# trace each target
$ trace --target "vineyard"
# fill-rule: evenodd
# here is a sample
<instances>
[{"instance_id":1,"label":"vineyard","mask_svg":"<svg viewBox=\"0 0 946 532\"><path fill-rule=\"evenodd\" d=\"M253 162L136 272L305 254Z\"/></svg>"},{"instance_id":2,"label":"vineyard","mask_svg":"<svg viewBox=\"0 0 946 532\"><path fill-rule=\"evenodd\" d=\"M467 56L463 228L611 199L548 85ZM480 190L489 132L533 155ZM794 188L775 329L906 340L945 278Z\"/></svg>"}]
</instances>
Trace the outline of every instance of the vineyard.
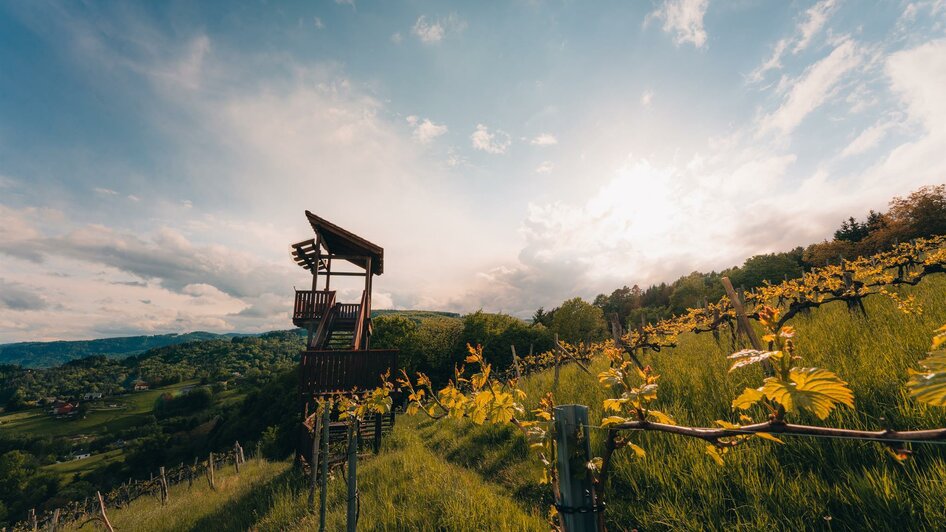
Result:
<instances>
[{"instance_id":1,"label":"vineyard","mask_svg":"<svg viewBox=\"0 0 946 532\"><path fill-rule=\"evenodd\" d=\"M944 330L934 331L944 320L942 279L927 280L928 290L909 290L929 276L943 272L946 259L942 237L902 244L891 252L810 271L802 277L745 294L744 300L730 288L728 297L682 316L615 337L615 345L600 344L575 350L591 359L592 371L566 347L522 361L521 373L567 362L578 368L566 380L497 378L479 349L471 346L466 365L444 389L434 389L427 377L401 375L396 382L409 394L407 412L432 418L467 418L475 424L510 424L525 436L542 464L541 478L551 489L550 526L571 530L589 530L608 523L701 528L715 519L701 519L701 510L736 525L814 527L819 525L852 528L877 525L878 514L868 516L862 505L883 504L883 522L893 525L908 515L911 523L930 528L941 520L943 509L935 501L946 473L937 444L946 440L942 407L946 402ZM734 467L740 470L731 480L753 483L696 503L692 492L732 475ZM690 506L677 499L684 511L658 506L655 517L642 509L654 504L669 505L668 494L690 491ZM385 409L381 388L361 405L368 411ZM691 443L665 440L679 435L698 441L703 456L694 464ZM574 409L555 405L589 397L593 413ZM815 496L796 508L796 497L779 497L783 489ZM595 373L600 387L593 394L580 382L591 378L582 373ZM711 342L689 334L714 332ZM670 470L680 473L679 478L666 478ZM732 353L745 340L749 348ZM840 486L854 485L850 494ZM857 496L880 498L858 501Z\"/></svg>"},{"instance_id":2,"label":"vineyard","mask_svg":"<svg viewBox=\"0 0 946 532\"><path fill-rule=\"evenodd\" d=\"M946 429L946 355L944 351L946 307L945 238L904 243L892 252L807 272L803 277L741 294L737 292L678 317L624 332L614 327L614 339L580 346L557 341L552 351L516 357L511 368L495 371L478 346L470 346L465 362L446 386L437 388L425 375L387 375L382 386L361 396L315 404L312 420L330 414L353 427L370 425L376 414L395 410L403 415L377 455L367 452L355 471L343 447L303 475L287 472L243 497L229 512L260 529L416 529L430 523L456 530L510 529L611 530L634 529L937 529L946 517ZM123 522L145 505L155 517L170 509L160 477L136 484L135 493L153 495L134 502L119 489L105 498ZM208 460L167 471L170 486L208 486ZM77 526L99 515L98 501L86 501L81 511L58 517ZM163 529L157 516L152 529ZM172 493L170 505L182 503ZM328 448L315 447L313 457Z\"/></svg>"}]
</instances>

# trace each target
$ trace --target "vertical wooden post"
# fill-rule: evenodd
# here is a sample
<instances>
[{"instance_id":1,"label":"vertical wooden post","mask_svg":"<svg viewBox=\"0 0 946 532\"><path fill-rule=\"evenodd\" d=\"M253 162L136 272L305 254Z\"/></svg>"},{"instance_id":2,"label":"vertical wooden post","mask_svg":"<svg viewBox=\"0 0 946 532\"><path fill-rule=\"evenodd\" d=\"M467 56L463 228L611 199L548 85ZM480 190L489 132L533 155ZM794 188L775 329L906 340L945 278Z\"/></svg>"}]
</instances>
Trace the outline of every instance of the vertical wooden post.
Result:
<instances>
[{"instance_id":1,"label":"vertical wooden post","mask_svg":"<svg viewBox=\"0 0 946 532\"><path fill-rule=\"evenodd\" d=\"M191 488L193 484L193 479L196 471L198 459L195 455L193 466L189 469L188 476L188 488Z\"/></svg>"},{"instance_id":2,"label":"vertical wooden post","mask_svg":"<svg viewBox=\"0 0 946 532\"><path fill-rule=\"evenodd\" d=\"M744 330L754 350L763 351L763 347L759 338L749 322L743 303L743 296L736 293L728 277L723 276L721 281L726 292L727 296L730 300L736 315L739 327ZM764 373L768 376L774 375L774 368L769 360L763 360L761 363Z\"/></svg>"},{"instance_id":3,"label":"vertical wooden post","mask_svg":"<svg viewBox=\"0 0 946 532\"><path fill-rule=\"evenodd\" d=\"M50 525L50 532L57 532L59 527L59 523L61 510L57 507L54 511Z\"/></svg>"},{"instance_id":4,"label":"vertical wooden post","mask_svg":"<svg viewBox=\"0 0 946 532\"><path fill-rule=\"evenodd\" d=\"M373 445L375 454L380 453L380 450L382 441L383 419L383 414L377 412L374 416L374 445Z\"/></svg>"},{"instance_id":5,"label":"vertical wooden post","mask_svg":"<svg viewBox=\"0 0 946 532\"><path fill-rule=\"evenodd\" d=\"M208 477L210 488L215 490L214 467L214 456L213 452L210 452L208 462Z\"/></svg>"},{"instance_id":6,"label":"vertical wooden post","mask_svg":"<svg viewBox=\"0 0 946 532\"><path fill-rule=\"evenodd\" d=\"M762 347L761 343L754 330L750 325L748 320L742 300L733 287L728 277L722 277L721 281L728 297L732 305L736 315L738 325L747 335L753 348L761 351Z\"/></svg>"},{"instance_id":7,"label":"vertical wooden post","mask_svg":"<svg viewBox=\"0 0 946 532\"><path fill-rule=\"evenodd\" d=\"M557 504L562 525L566 532L596 532L599 517L592 475L586 466L591 456L589 435L587 431L588 421L588 407L583 405L562 405L554 408L555 435L557 447L557 465L561 499Z\"/></svg>"},{"instance_id":8,"label":"vertical wooden post","mask_svg":"<svg viewBox=\"0 0 946 532\"><path fill-rule=\"evenodd\" d=\"M553 389L557 391L559 380L560 353L559 342L559 338L557 332L554 336L554 376Z\"/></svg>"},{"instance_id":9,"label":"vertical wooden post","mask_svg":"<svg viewBox=\"0 0 946 532\"><path fill-rule=\"evenodd\" d=\"M347 482L348 486L347 513L347 532L356 532L356 526L358 517L357 470L357 454L360 428L358 419L354 418L349 426L348 441L348 474Z\"/></svg>"},{"instance_id":10,"label":"vertical wooden post","mask_svg":"<svg viewBox=\"0 0 946 532\"><path fill-rule=\"evenodd\" d=\"M521 375L515 345L511 345L512 356L512 360L515 372L516 378L517 380L521 379Z\"/></svg>"},{"instance_id":11,"label":"vertical wooden post","mask_svg":"<svg viewBox=\"0 0 946 532\"><path fill-rule=\"evenodd\" d=\"M320 508L319 513L320 519L319 532L325 532L327 503L327 487L328 469L329 447L329 440L330 420L332 405L332 401L327 401L323 410L322 425L321 471L320 486Z\"/></svg>"},{"instance_id":12,"label":"vertical wooden post","mask_svg":"<svg viewBox=\"0 0 946 532\"><path fill-rule=\"evenodd\" d=\"M237 440L234 445L234 459L235 471L238 475L240 473L240 469L239 448L239 444Z\"/></svg>"},{"instance_id":13,"label":"vertical wooden post","mask_svg":"<svg viewBox=\"0 0 946 532\"><path fill-rule=\"evenodd\" d=\"M38 526L37 517L35 509L31 509L29 513L29 516L33 532L37 532Z\"/></svg>"},{"instance_id":14,"label":"vertical wooden post","mask_svg":"<svg viewBox=\"0 0 946 532\"><path fill-rule=\"evenodd\" d=\"M316 485L317 487L319 456L319 445L321 437L320 431L321 427L321 420L316 413L313 419L312 441L310 463L310 490L308 502L310 507L314 512Z\"/></svg>"},{"instance_id":15,"label":"vertical wooden post","mask_svg":"<svg viewBox=\"0 0 946 532\"><path fill-rule=\"evenodd\" d=\"M109 532L114 532L114 529L111 524L107 516L105 506L104 500L100 492L97 491L97 495L99 503L102 521L108 531Z\"/></svg>"},{"instance_id":16,"label":"vertical wooden post","mask_svg":"<svg viewBox=\"0 0 946 532\"><path fill-rule=\"evenodd\" d=\"M161 490L161 497L162 505L166 505L168 502L168 485L166 476L165 467L161 466L159 469L160 476Z\"/></svg>"},{"instance_id":17,"label":"vertical wooden post","mask_svg":"<svg viewBox=\"0 0 946 532\"><path fill-rule=\"evenodd\" d=\"M261 447L261 442L257 440L256 444L255 457L258 463L262 460ZM316 433L314 437L318 438L319 436L320 435Z\"/></svg>"}]
</instances>

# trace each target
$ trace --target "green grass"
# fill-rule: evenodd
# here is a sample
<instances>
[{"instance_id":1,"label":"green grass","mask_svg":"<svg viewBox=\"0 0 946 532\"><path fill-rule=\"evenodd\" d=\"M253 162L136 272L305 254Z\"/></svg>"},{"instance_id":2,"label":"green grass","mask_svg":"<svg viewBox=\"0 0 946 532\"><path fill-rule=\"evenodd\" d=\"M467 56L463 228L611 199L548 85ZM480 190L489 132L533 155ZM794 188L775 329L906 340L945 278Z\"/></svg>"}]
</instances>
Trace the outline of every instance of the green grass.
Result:
<instances>
[{"instance_id":1,"label":"green grass","mask_svg":"<svg viewBox=\"0 0 946 532\"><path fill-rule=\"evenodd\" d=\"M58 419L48 414L48 408L34 408L19 412L10 413L0 416L0 427L13 433L26 433L45 436L70 436L82 434L103 434L122 430L133 427L145 422L148 416L152 413L155 401L163 393L174 392L188 385L194 385L198 381L189 381L169 386L107 398L95 402L84 419ZM108 404L116 404L119 408L107 408Z\"/></svg>"},{"instance_id":2,"label":"green grass","mask_svg":"<svg viewBox=\"0 0 946 532\"><path fill-rule=\"evenodd\" d=\"M78 460L72 460L54 464L43 466L43 469L59 474L65 478L71 478L77 473L82 474L97 468L106 466L111 463L123 460L123 449L116 449L107 452L95 454L87 458Z\"/></svg>"},{"instance_id":3,"label":"green grass","mask_svg":"<svg viewBox=\"0 0 946 532\"><path fill-rule=\"evenodd\" d=\"M946 445L916 444L914 459L902 466L889 459L878 444L792 437L782 446L758 439L727 454L725 466L719 467L705 453L705 442L668 434L634 433L629 437L648 452L641 461L622 451L615 460L607 519L612 529L754 530L765 529L941 529L946 517ZM946 410L919 405L903 393L908 372L928 349L932 331L946 321L946 280L937 275L915 288L903 288L903 294L915 294L925 310L922 317L903 315L889 299L878 296L866 300L868 318L850 314L843 304L825 307L793 321L798 330L798 350L807 365L831 369L849 382L854 393L857 410L840 409L824 422L810 417L795 417L795 421L855 428L882 428L887 424L900 429L946 427ZM763 376L757 368L729 374L727 356L732 350L727 338L718 346L710 334L681 336L678 348L648 355L646 360L661 376L658 405L682 424L712 427L717 419L737 421L729 403L745 386L758 386ZM529 472L535 468L534 460L519 449L521 438L507 427L475 427L466 422L422 423L420 429L424 442L441 456L496 480L525 504L548 504ZM563 370L556 402L590 405L592 424L600 422L603 391L596 381L573 366ZM524 379L530 403L552 388L551 371ZM603 430L592 438L597 453L601 453ZM608 365L597 360L593 373Z\"/></svg>"},{"instance_id":4,"label":"green grass","mask_svg":"<svg viewBox=\"0 0 946 532\"><path fill-rule=\"evenodd\" d=\"M761 530L765 529L886 530L939 530L946 520L946 445L916 444L914 457L903 466L895 462L875 443L787 437L785 446L758 439L729 452L724 466L718 466L705 453L705 442L668 434L637 432L628 436L648 452L641 460L622 450L615 458L607 510L609 530ZM402 416L380 455L361 461L358 476L361 504L360 530L546 530L544 516L551 501L550 489L538 483L540 468L521 436L510 426L477 426L462 420L432 421ZM946 409L922 407L903 393L908 372L925 353L933 330L946 321L946 279L938 276L902 292L915 295L926 311L920 316L903 315L890 300L878 296L866 300L868 318L850 314L843 305L832 305L796 319L798 352L806 365L830 368L850 383L858 410L839 408L825 421L794 415L792 421L855 428L929 428L946 426ZM163 509L153 500L148 508L133 505L123 526L143 530L309 530L317 528L317 518L307 509L305 482L287 466L276 464L270 477L223 494L196 490L186 506ZM711 427L716 419L736 420L729 403L745 386L758 386L763 376L757 367L729 374L726 356L733 350L726 336L718 345L710 334L681 336L678 347L647 355L646 360L661 376L658 405L682 424ZM556 402L590 405L592 425L600 422L603 391L596 380L572 366L563 368ZM344 481L334 477L329 486L328 530L343 529L345 514ZM553 385L551 370L524 379L528 408ZM592 431L594 452L601 453L603 430ZM600 359L592 367L595 374L608 365Z\"/></svg>"},{"instance_id":5,"label":"green grass","mask_svg":"<svg viewBox=\"0 0 946 532\"><path fill-rule=\"evenodd\" d=\"M185 483L170 487L168 506L162 506L159 497L144 495L123 509L106 509L110 520L115 530L156 531L202 530L245 530L256 520L255 507L244 503L282 483L289 475L290 463L247 460L238 476L232 466L227 466L215 474L216 490L210 490L205 478L197 479L191 488ZM78 530L81 523L75 523L64 530Z\"/></svg>"},{"instance_id":6,"label":"green grass","mask_svg":"<svg viewBox=\"0 0 946 532\"><path fill-rule=\"evenodd\" d=\"M503 530L534 531L547 530L544 518L514 501L501 486L488 482L475 473L450 463L429 450L421 441L413 422L399 425L386 439L380 455L363 457L359 462L358 477L360 500L359 530L397 531L418 530L499 531ZM239 531L248 530L317 530L318 516L307 504L308 491L305 479L286 462L271 463L249 460L238 477L229 465L216 476L217 491L209 490L204 479L191 489L184 484L170 488L169 505L163 508L156 497L145 496L125 508L108 511L115 530L166 531L191 530ZM344 530L347 508L346 484L337 470L328 483L327 530Z\"/></svg>"}]
</instances>

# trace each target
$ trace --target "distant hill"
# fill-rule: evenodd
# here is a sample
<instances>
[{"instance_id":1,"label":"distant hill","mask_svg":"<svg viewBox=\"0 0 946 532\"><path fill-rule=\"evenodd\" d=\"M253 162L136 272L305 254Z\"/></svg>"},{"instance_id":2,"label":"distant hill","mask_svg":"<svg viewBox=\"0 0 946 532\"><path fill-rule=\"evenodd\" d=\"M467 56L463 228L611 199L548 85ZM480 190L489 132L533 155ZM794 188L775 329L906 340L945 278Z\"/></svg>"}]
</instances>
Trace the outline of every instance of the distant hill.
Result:
<instances>
[{"instance_id":1,"label":"distant hill","mask_svg":"<svg viewBox=\"0 0 946 532\"><path fill-rule=\"evenodd\" d=\"M452 312L440 311L418 310L393 310L388 309L384 310L372 310L372 317L377 317L385 315L397 314L414 319L419 319L437 317L444 317L459 318L460 314Z\"/></svg>"},{"instance_id":2,"label":"distant hill","mask_svg":"<svg viewBox=\"0 0 946 532\"><path fill-rule=\"evenodd\" d=\"M221 339L229 339L235 337L258 336L250 333L232 333L220 334L200 331L186 333L145 336L137 336L75 341L27 342L0 344L0 364L18 365L27 368L46 368L58 366L71 361L92 356L104 356L110 358L123 358L141 354L149 350L194 341ZM459 317L458 313L421 310L376 310L371 312L373 317L396 314L417 320L434 317ZM298 329L299 334L304 334L304 330Z\"/></svg>"},{"instance_id":3,"label":"distant hill","mask_svg":"<svg viewBox=\"0 0 946 532\"><path fill-rule=\"evenodd\" d=\"M251 335L231 333L224 334L196 331L191 333L125 337L76 341L28 342L0 344L0 364L11 364L34 368L41 368L57 366L73 360L94 356L105 356L111 358L122 358L140 354L152 349L194 341L227 338Z\"/></svg>"}]
</instances>

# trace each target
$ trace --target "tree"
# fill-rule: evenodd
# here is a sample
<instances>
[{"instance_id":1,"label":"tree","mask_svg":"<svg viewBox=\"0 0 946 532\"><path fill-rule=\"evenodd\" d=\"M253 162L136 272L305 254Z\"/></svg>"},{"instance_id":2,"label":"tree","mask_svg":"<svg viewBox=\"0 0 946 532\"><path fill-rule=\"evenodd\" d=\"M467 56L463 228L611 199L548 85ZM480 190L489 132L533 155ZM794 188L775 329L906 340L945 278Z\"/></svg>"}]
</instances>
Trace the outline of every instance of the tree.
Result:
<instances>
[{"instance_id":1,"label":"tree","mask_svg":"<svg viewBox=\"0 0 946 532\"><path fill-rule=\"evenodd\" d=\"M891 200L887 215L892 225L900 227L902 239L920 238L935 235L946 234L946 185L924 186L905 198L896 197Z\"/></svg>"},{"instance_id":2,"label":"tree","mask_svg":"<svg viewBox=\"0 0 946 532\"><path fill-rule=\"evenodd\" d=\"M555 313L552 331L558 334L561 339L571 343L576 343L589 340L597 340L604 337L606 330L603 311L599 308L576 297L563 303Z\"/></svg>"},{"instance_id":3,"label":"tree","mask_svg":"<svg viewBox=\"0 0 946 532\"><path fill-rule=\"evenodd\" d=\"M742 267L730 277L735 285L750 289L762 286L765 281L773 283L781 282L786 278L796 278L802 274L802 264L803 251L801 247L789 252L767 254L754 256L746 260Z\"/></svg>"},{"instance_id":4,"label":"tree","mask_svg":"<svg viewBox=\"0 0 946 532\"><path fill-rule=\"evenodd\" d=\"M804 264L810 267L822 267L828 264L837 264L841 258L847 259L851 259L856 256L855 247L850 241L840 240L826 241L819 243L810 245L805 250L802 257Z\"/></svg>"}]
</instances>

